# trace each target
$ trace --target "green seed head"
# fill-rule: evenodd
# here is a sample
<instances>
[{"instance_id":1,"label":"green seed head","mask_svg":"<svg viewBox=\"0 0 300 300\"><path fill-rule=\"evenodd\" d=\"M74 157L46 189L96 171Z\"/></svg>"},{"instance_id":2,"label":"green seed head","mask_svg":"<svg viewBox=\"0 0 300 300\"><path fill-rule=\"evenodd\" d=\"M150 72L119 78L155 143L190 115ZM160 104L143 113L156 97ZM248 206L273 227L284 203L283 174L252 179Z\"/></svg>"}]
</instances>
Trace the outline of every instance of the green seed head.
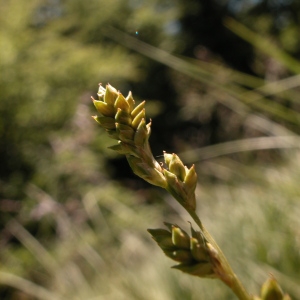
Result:
<instances>
[{"instance_id":1,"label":"green seed head","mask_svg":"<svg viewBox=\"0 0 300 300\"><path fill-rule=\"evenodd\" d=\"M111 138L118 140L118 144L109 148L125 155L134 173L150 183L165 188L174 196L177 201L187 209L192 210L196 209L195 191L197 180L197 176L193 165L190 169L185 166L176 154L172 154L164 153L165 160L168 170L165 170L154 158L151 151L149 143L149 139L151 132L151 120L147 125L146 118L145 101L134 107L135 102L130 91L126 98L112 86L108 84L105 88L100 85L98 91L99 100L92 99L97 110L102 116L93 117L106 131Z\"/></svg>"},{"instance_id":2,"label":"green seed head","mask_svg":"<svg viewBox=\"0 0 300 300\"><path fill-rule=\"evenodd\" d=\"M158 244L165 254L165 255L181 264L172 267L177 269L189 274L201 277L217 278L215 271L207 253L208 249L204 246L203 247L204 240L201 238L201 242L195 237L190 238L188 234L182 229L177 225L169 223L165 223L166 227L172 232L164 229L148 229L153 238ZM201 237L200 233L193 230L194 237L195 236Z\"/></svg>"}]
</instances>

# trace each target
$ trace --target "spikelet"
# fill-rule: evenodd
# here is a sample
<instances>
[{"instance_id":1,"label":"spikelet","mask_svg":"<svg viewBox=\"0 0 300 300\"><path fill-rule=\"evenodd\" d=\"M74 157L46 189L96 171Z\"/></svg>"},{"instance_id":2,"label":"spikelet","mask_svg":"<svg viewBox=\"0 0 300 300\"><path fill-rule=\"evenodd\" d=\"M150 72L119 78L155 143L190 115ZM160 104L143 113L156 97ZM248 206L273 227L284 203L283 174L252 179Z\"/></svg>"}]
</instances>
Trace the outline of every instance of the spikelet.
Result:
<instances>
[{"instance_id":1,"label":"spikelet","mask_svg":"<svg viewBox=\"0 0 300 300\"><path fill-rule=\"evenodd\" d=\"M99 84L98 94L99 100L92 99L97 111L103 116L95 116L93 117L106 131L111 138L118 140L118 144L110 147L110 149L114 150L121 154L125 155L134 173L151 184L167 189L181 205L190 210L195 211L196 207L195 192L197 181L197 175L193 166L189 169L184 165L176 154L172 154L164 153L165 162L168 169L164 169L154 158L149 145L149 139L151 132L151 122L147 123L146 119L145 100L136 106L131 91L126 98L112 86L108 84L105 88Z\"/></svg>"},{"instance_id":2,"label":"spikelet","mask_svg":"<svg viewBox=\"0 0 300 300\"><path fill-rule=\"evenodd\" d=\"M215 274L214 269L210 255L210 251L206 244L208 244L201 232L194 230L191 226L191 237L182 229L177 224L164 223L170 231L163 229L148 229L148 231L161 249L162 249L166 256L179 263L178 265L173 266L173 268L180 270L185 273L200 277L214 278L218 276Z\"/></svg>"}]
</instances>

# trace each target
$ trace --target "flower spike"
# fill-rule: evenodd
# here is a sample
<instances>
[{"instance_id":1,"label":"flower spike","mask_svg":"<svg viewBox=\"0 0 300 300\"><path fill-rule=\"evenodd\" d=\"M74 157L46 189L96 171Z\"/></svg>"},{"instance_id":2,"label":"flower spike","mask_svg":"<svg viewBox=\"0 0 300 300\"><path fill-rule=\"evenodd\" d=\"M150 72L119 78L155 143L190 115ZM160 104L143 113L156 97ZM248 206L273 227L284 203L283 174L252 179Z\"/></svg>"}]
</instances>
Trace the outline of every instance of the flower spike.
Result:
<instances>
[{"instance_id":1,"label":"flower spike","mask_svg":"<svg viewBox=\"0 0 300 300\"><path fill-rule=\"evenodd\" d=\"M170 154L164 153L166 164L168 169L164 169L154 158L149 143L149 139L151 132L151 121L147 124L146 119L145 100L136 106L131 91L126 98L113 87L109 84L104 88L100 83L98 91L98 101L92 98L97 111L103 116L95 116L94 118L107 132L110 137L119 141L117 145L110 147L111 149L116 151L121 154L125 155L134 173L148 182L166 189L174 196L176 200L186 208L194 211L196 207L195 198L195 191L197 180L197 176L193 166L190 170L184 165L176 154Z\"/></svg>"},{"instance_id":2,"label":"flower spike","mask_svg":"<svg viewBox=\"0 0 300 300\"><path fill-rule=\"evenodd\" d=\"M164 223L170 231L163 229L148 229L148 231L152 236L152 238L156 241L158 245L168 257L179 263L179 264L172 267L194 276L212 278L217 278L218 274L215 272L215 268L211 259L209 249L205 244L208 244L200 232L196 232L191 226L192 238L182 229L178 226L174 224Z\"/></svg>"}]
</instances>

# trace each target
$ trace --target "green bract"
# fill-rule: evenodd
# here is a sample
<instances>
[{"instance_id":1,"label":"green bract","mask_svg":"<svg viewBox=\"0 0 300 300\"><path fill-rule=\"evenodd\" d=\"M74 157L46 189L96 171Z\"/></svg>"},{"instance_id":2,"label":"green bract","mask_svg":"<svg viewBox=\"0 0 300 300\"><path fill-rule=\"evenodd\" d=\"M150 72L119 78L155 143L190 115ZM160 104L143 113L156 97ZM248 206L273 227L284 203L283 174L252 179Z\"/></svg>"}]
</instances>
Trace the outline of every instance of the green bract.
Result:
<instances>
[{"instance_id":1,"label":"green bract","mask_svg":"<svg viewBox=\"0 0 300 300\"><path fill-rule=\"evenodd\" d=\"M210 256L210 249L206 246L207 242L201 233L201 232L195 230L191 227L192 238L182 229L178 225L166 223L165 224L171 231L163 229L147 229L152 236L152 237L167 256L175 261L179 262L179 264L172 267L186 273L200 277L206 277L213 278L218 276L215 273L215 269Z\"/></svg>"}]
</instances>

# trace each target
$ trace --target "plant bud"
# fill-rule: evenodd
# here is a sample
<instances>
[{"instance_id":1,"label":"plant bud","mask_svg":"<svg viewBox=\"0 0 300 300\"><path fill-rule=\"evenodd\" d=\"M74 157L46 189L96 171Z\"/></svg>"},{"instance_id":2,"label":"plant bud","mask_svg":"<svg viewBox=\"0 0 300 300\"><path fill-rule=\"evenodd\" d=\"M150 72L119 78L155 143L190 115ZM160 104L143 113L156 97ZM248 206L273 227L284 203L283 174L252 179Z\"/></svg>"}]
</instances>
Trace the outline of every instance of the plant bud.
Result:
<instances>
[{"instance_id":1,"label":"plant bud","mask_svg":"<svg viewBox=\"0 0 300 300\"><path fill-rule=\"evenodd\" d=\"M189 250L190 248L190 238L188 234L183 230L180 228L176 226L172 226L172 240L174 245L181 249L185 249Z\"/></svg>"},{"instance_id":2,"label":"plant bud","mask_svg":"<svg viewBox=\"0 0 300 300\"><path fill-rule=\"evenodd\" d=\"M125 111L119 108L118 107L115 117L116 122L127 125L131 125L132 120L130 115Z\"/></svg>"},{"instance_id":3,"label":"plant bud","mask_svg":"<svg viewBox=\"0 0 300 300\"><path fill-rule=\"evenodd\" d=\"M168 184L168 189L175 199L181 203L183 205L184 202L183 201L181 193L178 189L179 184L177 176L169 171L165 169L163 169L164 174Z\"/></svg>"},{"instance_id":4,"label":"plant bud","mask_svg":"<svg viewBox=\"0 0 300 300\"><path fill-rule=\"evenodd\" d=\"M128 103L124 97L120 92L114 104L115 110L119 109L118 108L122 109L122 111L125 111L129 116L130 112L130 108Z\"/></svg>"},{"instance_id":5,"label":"plant bud","mask_svg":"<svg viewBox=\"0 0 300 300\"><path fill-rule=\"evenodd\" d=\"M183 182L186 175L186 169L182 162L177 155L173 153L173 154L164 153L165 161L168 167L170 172L177 176L179 180Z\"/></svg>"},{"instance_id":6,"label":"plant bud","mask_svg":"<svg viewBox=\"0 0 300 300\"><path fill-rule=\"evenodd\" d=\"M144 101L142 102L138 105L132 110L131 115L133 119L144 109L145 105L146 102Z\"/></svg>"},{"instance_id":7,"label":"plant bud","mask_svg":"<svg viewBox=\"0 0 300 300\"><path fill-rule=\"evenodd\" d=\"M103 116L110 117L114 118L115 114L115 112L114 107L109 105L106 103L105 102L96 100L92 97L92 100L94 105L99 113L101 113Z\"/></svg>"},{"instance_id":8,"label":"plant bud","mask_svg":"<svg viewBox=\"0 0 300 300\"><path fill-rule=\"evenodd\" d=\"M103 87L102 84L99 84L99 86L97 94L99 98L99 99L101 98L104 102L104 97L106 90L107 89Z\"/></svg>"},{"instance_id":9,"label":"plant bud","mask_svg":"<svg viewBox=\"0 0 300 300\"><path fill-rule=\"evenodd\" d=\"M195 177L193 173L193 168L190 170L186 167L183 164L179 158L176 154L169 154L164 151L164 156L166 164L169 168L169 170L164 169L164 173L168 183L168 190L181 205L190 210L196 210L196 200L194 190L195 185L194 182ZM186 178L186 174L188 171L191 172L188 178L188 185L182 181Z\"/></svg>"},{"instance_id":10,"label":"plant bud","mask_svg":"<svg viewBox=\"0 0 300 300\"><path fill-rule=\"evenodd\" d=\"M186 175L184 179L184 184L189 195L195 192L195 190L197 183L197 175L195 170L195 166L193 165L186 173Z\"/></svg>"},{"instance_id":11,"label":"plant bud","mask_svg":"<svg viewBox=\"0 0 300 300\"><path fill-rule=\"evenodd\" d=\"M131 113L134 108L135 101L134 100L132 96L131 90L128 94L127 98L126 96L126 101L128 102L130 110Z\"/></svg>"},{"instance_id":12,"label":"plant bud","mask_svg":"<svg viewBox=\"0 0 300 300\"><path fill-rule=\"evenodd\" d=\"M183 182L179 181L177 176L170 172L165 169L163 171L166 179L167 181L167 189L180 204L187 209L191 210L195 210L195 196L193 195L188 195L185 190L183 184Z\"/></svg>"},{"instance_id":13,"label":"plant bud","mask_svg":"<svg viewBox=\"0 0 300 300\"><path fill-rule=\"evenodd\" d=\"M207 255L207 250L203 247L200 244L196 238L191 238L190 241L190 245L191 253L194 259L200 262L207 261L209 260L208 253Z\"/></svg>"},{"instance_id":14,"label":"plant bud","mask_svg":"<svg viewBox=\"0 0 300 300\"><path fill-rule=\"evenodd\" d=\"M162 250L167 251L167 250L171 251L175 250L172 240L171 233L168 231L164 229L147 229L147 230L152 236L152 237L157 243Z\"/></svg>"},{"instance_id":15,"label":"plant bud","mask_svg":"<svg viewBox=\"0 0 300 300\"><path fill-rule=\"evenodd\" d=\"M261 296L262 300L283 300L284 295L282 290L281 288L274 277L270 277L263 285L261 291Z\"/></svg>"},{"instance_id":16,"label":"plant bud","mask_svg":"<svg viewBox=\"0 0 300 300\"><path fill-rule=\"evenodd\" d=\"M142 148L147 140L148 142L149 135L148 137L148 132L145 121L146 120L142 119L137 128L134 137L134 142L136 146L141 146Z\"/></svg>"},{"instance_id":17,"label":"plant bud","mask_svg":"<svg viewBox=\"0 0 300 300\"><path fill-rule=\"evenodd\" d=\"M136 129L137 129L140 123L144 118L145 120L145 109L144 109L140 111L139 114L136 115L133 120L131 126Z\"/></svg>"},{"instance_id":18,"label":"plant bud","mask_svg":"<svg viewBox=\"0 0 300 300\"><path fill-rule=\"evenodd\" d=\"M101 97L102 97L103 93L103 89L105 91L104 96L104 102L108 104L109 105L114 106L116 100L119 95L118 91L113 87L110 84L106 85L106 89L105 89L101 86L99 87L98 96Z\"/></svg>"},{"instance_id":19,"label":"plant bud","mask_svg":"<svg viewBox=\"0 0 300 300\"><path fill-rule=\"evenodd\" d=\"M152 122L151 121L147 124L146 124L148 139L150 136L151 132L151 128Z\"/></svg>"},{"instance_id":20,"label":"plant bud","mask_svg":"<svg viewBox=\"0 0 300 300\"><path fill-rule=\"evenodd\" d=\"M206 241L204 236L202 232L198 231L195 231L192 226L191 224L191 233L192 237L196 239L202 248L206 248Z\"/></svg>"},{"instance_id":21,"label":"plant bud","mask_svg":"<svg viewBox=\"0 0 300 300\"><path fill-rule=\"evenodd\" d=\"M164 159L167 166L169 169L169 165L172 159L172 154L168 153L164 151Z\"/></svg>"},{"instance_id":22,"label":"plant bud","mask_svg":"<svg viewBox=\"0 0 300 300\"><path fill-rule=\"evenodd\" d=\"M130 126L118 123L116 123L116 127L117 131L119 134L119 139L124 142L132 144L134 144L133 141L134 136L135 132L133 128Z\"/></svg>"},{"instance_id":23,"label":"plant bud","mask_svg":"<svg viewBox=\"0 0 300 300\"><path fill-rule=\"evenodd\" d=\"M102 117L94 116L93 118L104 128L110 130L114 130L116 128L116 124L114 118L108 117Z\"/></svg>"}]
</instances>

